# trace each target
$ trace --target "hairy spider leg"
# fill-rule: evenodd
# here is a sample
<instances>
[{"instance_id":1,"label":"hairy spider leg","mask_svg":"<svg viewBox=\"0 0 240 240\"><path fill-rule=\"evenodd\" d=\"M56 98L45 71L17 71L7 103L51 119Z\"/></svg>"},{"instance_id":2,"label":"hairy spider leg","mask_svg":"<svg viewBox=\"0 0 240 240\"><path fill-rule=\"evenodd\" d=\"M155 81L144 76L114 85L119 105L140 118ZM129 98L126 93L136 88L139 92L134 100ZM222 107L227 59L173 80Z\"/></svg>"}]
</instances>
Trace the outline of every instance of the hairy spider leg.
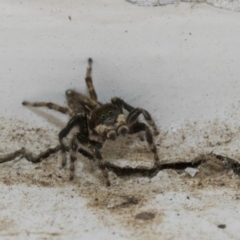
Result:
<instances>
[{"instance_id":1,"label":"hairy spider leg","mask_svg":"<svg viewBox=\"0 0 240 240\"><path fill-rule=\"evenodd\" d=\"M133 107L125 102L125 101L120 98L116 97L115 97L111 99L112 104L116 105L120 108L122 109L123 108L127 110L129 112L130 112L135 109L133 108L135 107Z\"/></svg>"},{"instance_id":2,"label":"hairy spider leg","mask_svg":"<svg viewBox=\"0 0 240 240\"><path fill-rule=\"evenodd\" d=\"M159 159L156 146L155 145L153 140L153 136L151 131L148 126L145 123L135 122L129 127L129 131L128 134L132 134L142 132L140 131L144 131L145 133L146 140L148 144L150 151L154 154L154 158L155 164L157 167L159 164Z\"/></svg>"},{"instance_id":3,"label":"hairy spider leg","mask_svg":"<svg viewBox=\"0 0 240 240\"><path fill-rule=\"evenodd\" d=\"M71 142L71 146L70 161L70 180L73 180L74 176L75 167L75 163L77 156L76 157L77 149L77 143L76 136L74 136Z\"/></svg>"},{"instance_id":4,"label":"hairy spider leg","mask_svg":"<svg viewBox=\"0 0 240 240\"><path fill-rule=\"evenodd\" d=\"M80 153L87 158L92 161L93 159L94 161L94 155L90 153L84 149L83 148L79 148L78 151Z\"/></svg>"},{"instance_id":5,"label":"hairy spider leg","mask_svg":"<svg viewBox=\"0 0 240 240\"><path fill-rule=\"evenodd\" d=\"M82 128L84 125L86 129L85 130L88 134L87 126L86 117L84 113L82 113L78 115L71 118L67 124L66 127L61 130L59 134L59 140L61 149L62 157L62 167L65 167L67 159L66 152L66 147L63 141L64 139L69 133L72 129L73 127L77 126L80 128Z\"/></svg>"},{"instance_id":6,"label":"hairy spider leg","mask_svg":"<svg viewBox=\"0 0 240 240\"><path fill-rule=\"evenodd\" d=\"M30 103L32 102L23 101L22 104L22 105L26 106L35 107L46 107L52 110L54 110L60 112L64 114L70 114L69 109L65 107L63 107L54 103L48 102L34 102Z\"/></svg>"},{"instance_id":7,"label":"hairy spider leg","mask_svg":"<svg viewBox=\"0 0 240 240\"><path fill-rule=\"evenodd\" d=\"M92 141L88 139L86 139L86 137L83 137L80 139L80 134L76 134L72 139L71 144L70 163L70 180L73 180L74 176L75 166L75 162L77 158L77 152L81 153L84 156L91 160L94 160L94 156L86 150L78 146L78 141L84 145L88 145L87 144ZM80 142L79 139L81 140ZM84 140L82 139L84 138Z\"/></svg>"},{"instance_id":8,"label":"hairy spider leg","mask_svg":"<svg viewBox=\"0 0 240 240\"><path fill-rule=\"evenodd\" d=\"M134 122L130 119L133 118L135 122L136 120L140 114L144 114L143 115L148 124L153 128L154 134L154 135L158 135L159 133L158 126L157 128L156 124L151 116L149 112L144 109L140 108L135 108L128 104L123 100L121 98L117 98L117 97L111 100L113 104L115 104L125 109L129 112L130 112L128 116L128 120L129 121ZM127 126L128 124L129 123L127 121ZM136 115L137 117L134 116Z\"/></svg>"},{"instance_id":9,"label":"hairy spider leg","mask_svg":"<svg viewBox=\"0 0 240 240\"><path fill-rule=\"evenodd\" d=\"M95 147L93 152L95 156L98 161L98 165L101 170L104 177L106 181L106 185L109 186L111 185L110 181L108 177L108 172L103 160L103 158L100 152L97 148L96 149Z\"/></svg>"},{"instance_id":10,"label":"hairy spider leg","mask_svg":"<svg viewBox=\"0 0 240 240\"><path fill-rule=\"evenodd\" d=\"M97 106L98 102L98 100L96 92L93 85L92 78L92 60L90 57L88 60L88 67L86 72L86 76L85 79L86 83L89 93L90 97L94 102Z\"/></svg>"},{"instance_id":11,"label":"hairy spider leg","mask_svg":"<svg viewBox=\"0 0 240 240\"><path fill-rule=\"evenodd\" d=\"M99 142L94 140L90 140L87 136L83 136L82 134L78 134L77 137L78 141L83 145L87 146L90 150L92 150L93 155L89 153L89 152L85 150L80 148L78 151L91 160L92 160L96 159L98 163L98 166L102 172L103 175L105 179L107 187L111 185L108 175L108 172L102 156L100 150L102 148L103 144L103 142ZM105 141L105 139L101 140L104 141Z\"/></svg>"}]
</instances>

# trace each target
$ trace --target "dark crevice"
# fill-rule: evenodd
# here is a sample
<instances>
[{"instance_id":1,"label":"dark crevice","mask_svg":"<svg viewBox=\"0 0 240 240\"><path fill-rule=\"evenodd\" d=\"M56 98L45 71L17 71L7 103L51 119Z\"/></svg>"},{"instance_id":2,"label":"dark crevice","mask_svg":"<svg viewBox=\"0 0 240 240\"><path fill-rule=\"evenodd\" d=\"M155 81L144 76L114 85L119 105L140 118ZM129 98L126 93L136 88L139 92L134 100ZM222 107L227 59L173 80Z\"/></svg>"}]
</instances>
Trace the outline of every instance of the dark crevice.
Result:
<instances>
[{"instance_id":1,"label":"dark crevice","mask_svg":"<svg viewBox=\"0 0 240 240\"><path fill-rule=\"evenodd\" d=\"M152 177L156 175L159 171L167 169L171 169L177 171L182 171L188 167L195 168L196 168L204 162L207 160L200 158L196 160L191 162L182 162L167 163L159 164L158 167L149 168L139 167L135 168L127 167L121 167L116 165L112 163L106 162L105 165L109 170L113 172L118 176L140 175L143 176Z\"/></svg>"},{"instance_id":2,"label":"dark crevice","mask_svg":"<svg viewBox=\"0 0 240 240\"><path fill-rule=\"evenodd\" d=\"M137 175L151 177L155 176L158 172L162 170L171 169L177 171L177 172L182 171L189 167L194 168L198 168L202 164L208 161L218 161L226 168L224 169L229 169L233 170L235 174L240 175L240 162L234 159L229 158L224 156L211 153L209 154L201 155L189 162L179 161L174 162L170 163L160 163L157 167L155 166L151 168L144 167L138 166L140 167L132 168L127 166L125 167L121 167L115 164L109 162L105 162L104 165L108 170L114 172L118 176L126 176ZM46 151L36 155L33 154L24 148L21 149L9 154L0 157L0 164L7 162L12 161L17 158L23 158L30 162L35 163L39 163L51 155L56 153L60 150L60 146L58 144L56 147L47 149ZM85 150L81 149L81 153L86 157L93 161L93 156ZM67 146L66 150L68 151L70 150Z\"/></svg>"},{"instance_id":3,"label":"dark crevice","mask_svg":"<svg viewBox=\"0 0 240 240\"><path fill-rule=\"evenodd\" d=\"M233 170L234 174L240 175L240 163L236 160L220 155L218 155L211 153L212 154L201 155L197 157L190 162L178 161L179 162L167 163L159 164L158 167L154 167L149 169L142 167L133 168L129 167L121 167L111 163L107 162L106 161L105 165L109 170L114 172L116 175L120 176L139 175L144 176L151 177L155 176L158 172L162 170L171 169L177 171L182 171L189 167L192 168L197 168L204 163L208 161L210 162L211 160L218 161L222 164L224 165L225 169Z\"/></svg>"}]
</instances>

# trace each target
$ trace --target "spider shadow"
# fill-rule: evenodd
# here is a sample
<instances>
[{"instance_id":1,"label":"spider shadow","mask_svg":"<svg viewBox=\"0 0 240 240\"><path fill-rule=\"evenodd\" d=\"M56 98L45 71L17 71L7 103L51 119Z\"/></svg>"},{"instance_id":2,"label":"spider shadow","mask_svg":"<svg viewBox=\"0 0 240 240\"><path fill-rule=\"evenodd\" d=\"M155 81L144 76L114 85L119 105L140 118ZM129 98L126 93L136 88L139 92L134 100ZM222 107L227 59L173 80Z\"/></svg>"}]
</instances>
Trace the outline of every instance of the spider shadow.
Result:
<instances>
[{"instance_id":1,"label":"spider shadow","mask_svg":"<svg viewBox=\"0 0 240 240\"><path fill-rule=\"evenodd\" d=\"M54 114L46 112L46 110L35 108L30 108L29 106L28 110L29 108L32 112L46 120L47 122L55 126L60 129L61 129L66 125L67 119L65 123L63 119L64 117L60 117L54 116ZM64 116L66 117L67 115Z\"/></svg>"}]
</instances>

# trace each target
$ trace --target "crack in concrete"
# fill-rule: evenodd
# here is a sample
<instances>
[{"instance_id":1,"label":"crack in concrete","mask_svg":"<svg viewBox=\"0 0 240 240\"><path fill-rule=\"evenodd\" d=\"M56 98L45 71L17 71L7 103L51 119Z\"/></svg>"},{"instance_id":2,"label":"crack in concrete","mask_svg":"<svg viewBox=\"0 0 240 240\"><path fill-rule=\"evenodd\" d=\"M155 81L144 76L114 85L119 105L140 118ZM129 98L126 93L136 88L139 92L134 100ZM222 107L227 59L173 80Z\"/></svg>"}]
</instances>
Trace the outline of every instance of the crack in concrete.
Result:
<instances>
[{"instance_id":1,"label":"crack in concrete","mask_svg":"<svg viewBox=\"0 0 240 240\"><path fill-rule=\"evenodd\" d=\"M171 169L177 171L182 171L188 168L198 168L202 164L206 162L214 159L214 160L218 161L224 165L225 169L233 170L234 174L240 175L240 164L237 160L224 156L212 153L200 155L195 158L191 161L177 161L170 163L161 163L157 166L153 166L152 168L149 168L138 166L134 168L128 167L130 166L121 167L113 163L107 162L104 163L105 167L110 171L114 172L118 176L122 176L139 175L148 177L152 177L156 176L158 172L167 169ZM20 159L24 158L28 161L34 163L40 163L51 155L56 153L60 150L60 146L58 144L56 147L47 149L46 151L39 154L35 155L26 149L24 148L11 153L0 157L0 164L3 163L15 160L16 158L20 158ZM68 147L67 151L71 150ZM90 160L94 160L91 157Z\"/></svg>"}]
</instances>

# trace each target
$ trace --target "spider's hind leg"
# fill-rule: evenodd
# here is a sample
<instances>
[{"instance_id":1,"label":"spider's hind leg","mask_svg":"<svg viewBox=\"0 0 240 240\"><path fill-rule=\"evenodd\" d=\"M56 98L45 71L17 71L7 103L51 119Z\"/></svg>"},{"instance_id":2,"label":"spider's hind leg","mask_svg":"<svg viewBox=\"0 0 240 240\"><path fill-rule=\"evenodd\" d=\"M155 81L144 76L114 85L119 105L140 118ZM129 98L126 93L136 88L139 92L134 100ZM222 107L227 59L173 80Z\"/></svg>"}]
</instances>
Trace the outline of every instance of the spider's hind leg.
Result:
<instances>
[{"instance_id":1,"label":"spider's hind leg","mask_svg":"<svg viewBox=\"0 0 240 240\"><path fill-rule=\"evenodd\" d=\"M92 60L90 57L88 60L88 67L86 72L86 76L85 79L88 90L91 98L95 103L96 105L98 102L97 95L93 85L92 78Z\"/></svg>"},{"instance_id":2,"label":"spider's hind leg","mask_svg":"<svg viewBox=\"0 0 240 240\"><path fill-rule=\"evenodd\" d=\"M48 102L35 102L31 103L31 102L24 101L23 100L22 105L26 106L35 107L46 107L52 110L54 110L60 112L64 114L69 114L69 112L68 108L64 107L61 106L54 103Z\"/></svg>"}]
</instances>

